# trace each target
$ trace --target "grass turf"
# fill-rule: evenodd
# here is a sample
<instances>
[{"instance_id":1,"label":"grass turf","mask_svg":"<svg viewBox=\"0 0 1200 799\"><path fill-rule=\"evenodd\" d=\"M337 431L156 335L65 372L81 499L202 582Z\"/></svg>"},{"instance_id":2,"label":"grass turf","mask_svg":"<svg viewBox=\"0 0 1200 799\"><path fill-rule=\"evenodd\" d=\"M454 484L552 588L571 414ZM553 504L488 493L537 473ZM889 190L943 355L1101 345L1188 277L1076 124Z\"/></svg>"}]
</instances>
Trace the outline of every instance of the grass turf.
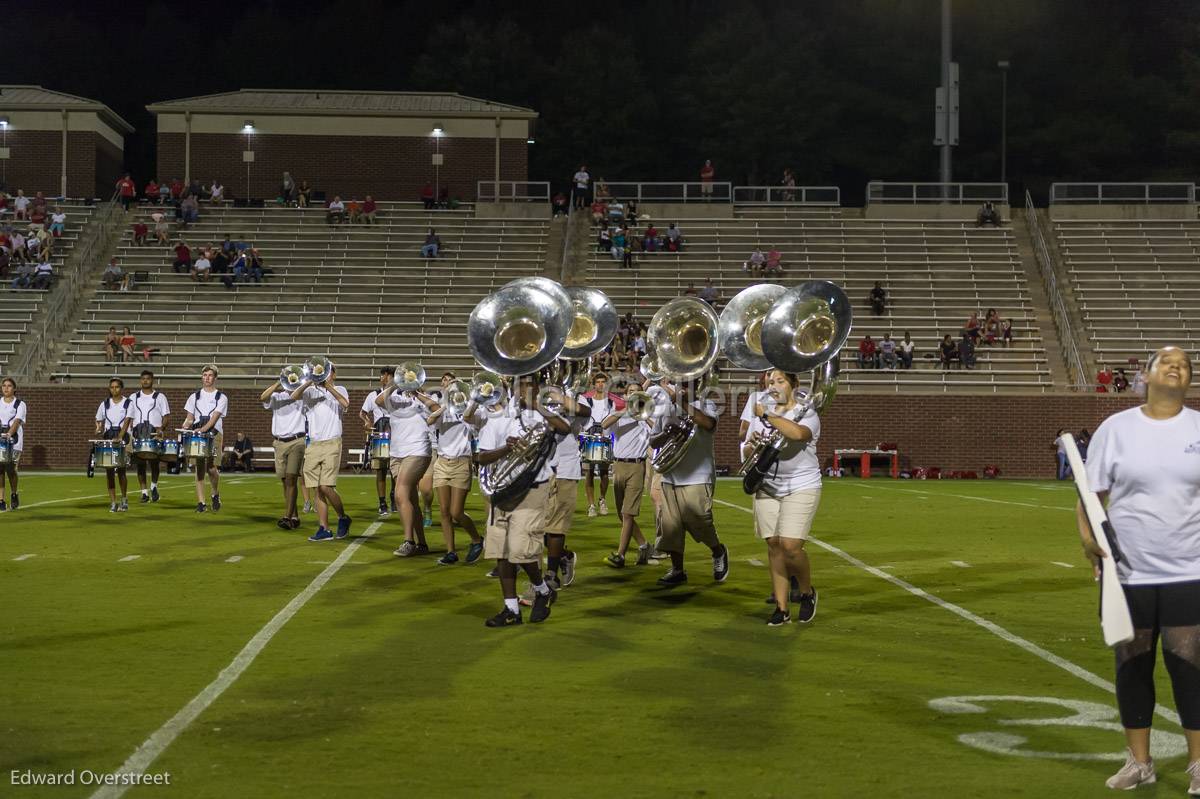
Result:
<instances>
[{"instance_id":1,"label":"grass turf","mask_svg":"<svg viewBox=\"0 0 1200 799\"><path fill-rule=\"evenodd\" d=\"M815 623L767 629L769 578L739 483L720 481L714 515L733 559L729 581L713 585L707 551L691 542L688 586L662 591L653 583L666 566L610 569L601 560L616 544L616 515L587 519L583 488L570 546L581 554L579 575L543 625L490 631L481 622L501 606L498 584L484 576L488 563L439 568L432 557L400 560L390 554L400 539L398 518L389 519L275 637L246 671L147 770L171 773L171 788L134 787L127 796L247 797L300 796L855 796L1077 796L1098 793L1122 745L1112 695L815 544L809 544L820 602ZM196 516L190 478L166 478L161 502L109 515L101 481L30 473L23 478L21 511L0 516L0 664L0 796L88 796L93 789L10 785L10 772L110 771L216 677L258 631L348 545L303 541L315 523L293 533L276 529L277 482L266 477L225 480L221 513ZM1073 489L1060 483L918 482L828 480L813 534L819 539L1110 680L1111 655L1101 642L1095 596L1073 529ZM1094 702L1109 710L1088 724L1010 724L1012 720L1064 718L1076 710L1010 699L982 702L977 712L959 713L930 701L967 694ZM374 521L372 481L358 476L340 482L358 535ZM1159 790L1183 789L1185 758L1162 760ZM1164 746L1178 743L1178 726L1157 720ZM640 522L652 534L652 512L647 498ZM1159 668L1160 699L1169 703L1168 681ZM442 539L436 526L428 536L435 553ZM467 509L482 518L475 494Z\"/></svg>"}]
</instances>

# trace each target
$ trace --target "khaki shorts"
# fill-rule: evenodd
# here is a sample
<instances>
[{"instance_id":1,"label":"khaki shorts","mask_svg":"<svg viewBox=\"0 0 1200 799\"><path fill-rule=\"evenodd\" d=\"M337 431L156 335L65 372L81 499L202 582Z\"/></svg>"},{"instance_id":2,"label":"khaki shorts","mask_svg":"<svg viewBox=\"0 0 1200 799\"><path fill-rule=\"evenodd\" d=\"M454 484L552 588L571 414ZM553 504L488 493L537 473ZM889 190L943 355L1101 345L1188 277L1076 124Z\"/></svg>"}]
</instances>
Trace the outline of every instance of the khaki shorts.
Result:
<instances>
[{"instance_id":1,"label":"khaki shorts","mask_svg":"<svg viewBox=\"0 0 1200 799\"><path fill-rule=\"evenodd\" d=\"M565 479L556 477L549 480L550 492L547 509L547 516L545 531L551 533L565 535L571 531L573 516L577 504L578 480Z\"/></svg>"},{"instance_id":2,"label":"khaki shorts","mask_svg":"<svg viewBox=\"0 0 1200 799\"><path fill-rule=\"evenodd\" d=\"M407 475L410 479L417 475L423 474L431 463L431 456L423 455L409 455L411 456L394 457L389 460L389 473L398 483L403 475Z\"/></svg>"},{"instance_id":3,"label":"khaki shorts","mask_svg":"<svg viewBox=\"0 0 1200 799\"><path fill-rule=\"evenodd\" d=\"M342 442L341 437L309 443L304 452L303 471L305 484L309 489L321 486L336 487L342 453Z\"/></svg>"},{"instance_id":4,"label":"khaki shorts","mask_svg":"<svg viewBox=\"0 0 1200 799\"><path fill-rule=\"evenodd\" d=\"M637 516L640 512L642 499L645 487L645 468L643 462L631 463L618 461L613 463L614 473L613 478L614 498L620 514L625 515Z\"/></svg>"},{"instance_id":5,"label":"khaki shorts","mask_svg":"<svg viewBox=\"0 0 1200 799\"><path fill-rule=\"evenodd\" d=\"M662 551L680 553L684 552L685 532L689 534L697 541L712 548L720 544L712 517L713 489L712 484L704 484L677 486L664 482L662 486L663 500L659 509L658 528L661 538L658 548Z\"/></svg>"},{"instance_id":6,"label":"khaki shorts","mask_svg":"<svg viewBox=\"0 0 1200 799\"><path fill-rule=\"evenodd\" d=\"M434 460L432 467L432 485L434 489L443 486L464 490L469 490L471 485L471 456L464 456L455 458L439 457Z\"/></svg>"},{"instance_id":7,"label":"khaki shorts","mask_svg":"<svg viewBox=\"0 0 1200 799\"><path fill-rule=\"evenodd\" d=\"M755 528L756 535L762 539L777 537L793 539L808 540L812 525L819 504L821 489L811 490L799 490L781 497L772 497L759 490L755 495L753 501Z\"/></svg>"},{"instance_id":8,"label":"khaki shorts","mask_svg":"<svg viewBox=\"0 0 1200 799\"><path fill-rule=\"evenodd\" d=\"M22 450L13 450L12 453L12 461L11 465L14 471L15 471L20 462L22 454Z\"/></svg>"},{"instance_id":9,"label":"khaki shorts","mask_svg":"<svg viewBox=\"0 0 1200 799\"><path fill-rule=\"evenodd\" d=\"M277 477L281 479L288 476L295 476L301 474L304 461L305 443L304 435L284 443L276 439L273 443L275 460L275 472Z\"/></svg>"},{"instance_id":10,"label":"khaki shorts","mask_svg":"<svg viewBox=\"0 0 1200 799\"><path fill-rule=\"evenodd\" d=\"M550 492L550 480L531 489L513 511L506 511L493 507L489 516L484 545L484 557L497 560L504 559L517 564L539 562L543 551L543 535Z\"/></svg>"}]
</instances>

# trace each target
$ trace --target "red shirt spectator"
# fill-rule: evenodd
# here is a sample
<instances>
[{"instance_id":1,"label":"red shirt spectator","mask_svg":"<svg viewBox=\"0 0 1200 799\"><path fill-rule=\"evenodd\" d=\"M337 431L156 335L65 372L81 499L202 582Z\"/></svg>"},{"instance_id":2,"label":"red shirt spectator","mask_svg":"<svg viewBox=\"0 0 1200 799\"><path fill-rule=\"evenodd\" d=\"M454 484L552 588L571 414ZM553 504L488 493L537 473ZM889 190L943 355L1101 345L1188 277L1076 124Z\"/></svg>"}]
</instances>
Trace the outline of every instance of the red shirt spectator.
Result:
<instances>
[{"instance_id":1,"label":"red shirt spectator","mask_svg":"<svg viewBox=\"0 0 1200 799\"><path fill-rule=\"evenodd\" d=\"M35 210L39 208L44 210L47 204L46 198L44 196L43 192L38 191L32 201L32 206Z\"/></svg>"},{"instance_id":2,"label":"red shirt spectator","mask_svg":"<svg viewBox=\"0 0 1200 799\"><path fill-rule=\"evenodd\" d=\"M126 175L115 184L122 197L133 197L136 192L136 187L129 175Z\"/></svg>"},{"instance_id":3,"label":"red shirt spectator","mask_svg":"<svg viewBox=\"0 0 1200 799\"><path fill-rule=\"evenodd\" d=\"M46 213L44 205L39 207L35 205L30 217L30 222L35 225L44 225L46 218Z\"/></svg>"},{"instance_id":4,"label":"red shirt spectator","mask_svg":"<svg viewBox=\"0 0 1200 799\"><path fill-rule=\"evenodd\" d=\"M1097 392L1109 392L1109 386L1113 383L1114 377L1113 372L1106 367L1100 370L1097 375Z\"/></svg>"},{"instance_id":5,"label":"red shirt spectator","mask_svg":"<svg viewBox=\"0 0 1200 799\"><path fill-rule=\"evenodd\" d=\"M435 198L435 191L432 184L426 183L421 191L421 198L423 201L432 202Z\"/></svg>"},{"instance_id":6,"label":"red shirt spectator","mask_svg":"<svg viewBox=\"0 0 1200 799\"><path fill-rule=\"evenodd\" d=\"M191 262L190 248L185 243L178 243L174 249L178 261L183 262Z\"/></svg>"},{"instance_id":7,"label":"red shirt spectator","mask_svg":"<svg viewBox=\"0 0 1200 799\"><path fill-rule=\"evenodd\" d=\"M876 353L876 344L871 338L864 338L859 345L859 352L864 358L871 357Z\"/></svg>"},{"instance_id":8,"label":"red shirt spectator","mask_svg":"<svg viewBox=\"0 0 1200 799\"><path fill-rule=\"evenodd\" d=\"M143 222L140 221L133 224L133 233L136 239L137 238L145 239L148 235L148 226Z\"/></svg>"},{"instance_id":9,"label":"red shirt spectator","mask_svg":"<svg viewBox=\"0 0 1200 799\"><path fill-rule=\"evenodd\" d=\"M144 194L147 199L157 200L159 195L159 186L155 180L151 179L146 185L144 189Z\"/></svg>"},{"instance_id":10,"label":"red shirt spectator","mask_svg":"<svg viewBox=\"0 0 1200 799\"><path fill-rule=\"evenodd\" d=\"M371 197L367 197L362 204L362 210L364 214L371 214L376 212L377 208L377 202Z\"/></svg>"},{"instance_id":11,"label":"red shirt spectator","mask_svg":"<svg viewBox=\"0 0 1200 799\"><path fill-rule=\"evenodd\" d=\"M701 182L711 183L715 176L715 169L710 161L707 160L700 171L700 178Z\"/></svg>"},{"instance_id":12,"label":"red shirt spectator","mask_svg":"<svg viewBox=\"0 0 1200 799\"><path fill-rule=\"evenodd\" d=\"M183 190L183 183L178 179L173 179L170 185L170 193L173 199L178 199L181 197Z\"/></svg>"}]
</instances>

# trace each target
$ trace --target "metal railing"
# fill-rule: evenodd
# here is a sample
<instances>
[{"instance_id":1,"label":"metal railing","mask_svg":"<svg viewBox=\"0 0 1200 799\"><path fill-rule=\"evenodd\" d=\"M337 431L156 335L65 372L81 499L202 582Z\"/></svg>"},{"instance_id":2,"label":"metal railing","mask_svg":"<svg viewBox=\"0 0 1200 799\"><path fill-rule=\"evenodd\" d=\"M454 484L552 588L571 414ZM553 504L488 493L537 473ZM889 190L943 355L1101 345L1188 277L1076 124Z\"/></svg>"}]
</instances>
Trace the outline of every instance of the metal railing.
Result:
<instances>
[{"instance_id":1,"label":"metal railing","mask_svg":"<svg viewBox=\"0 0 1200 799\"><path fill-rule=\"evenodd\" d=\"M1007 183L920 183L872 181L867 186L866 200L868 204L959 204L982 203L988 201L1005 204L1009 202L1008 187Z\"/></svg>"},{"instance_id":2,"label":"metal railing","mask_svg":"<svg viewBox=\"0 0 1200 799\"><path fill-rule=\"evenodd\" d=\"M1069 370L1074 373L1071 387L1077 389L1090 390L1090 382L1078 349L1070 317L1057 284L1056 274L1046 241L1040 226L1030 193L1026 190L1025 197L1027 223L1034 249L1035 256L1039 266L1061 346L1063 358Z\"/></svg>"},{"instance_id":3,"label":"metal railing","mask_svg":"<svg viewBox=\"0 0 1200 799\"><path fill-rule=\"evenodd\" d=\"M840 206L840 189L836 186L781 186L734 186L733 191L733 202L739 204L801 205L816 206Z\"/></svg>"},{"instance_id":4,"label":"metal railing","mask_svg":"<svg viewBox=\"0 0 1200 799\"><path fill-rule=\"evenodd\" d=\"M610 199L622 201L634 200L639 203L648 202L730 202L732 198L732 184L728 182L644 182L596 181L593 187L595 199L605 200Z\"/></svg>"},{"instance_id":5,"label":"metal railing","mask_svg":"<svg viewBox=\"0 0 1200 799\"><path fill-rule=\"evenodd\" d=\"M1098 183L1055 183L1051 185L1050 204L1175 204L1194 203L1196 199L1196 188L1194 183L1114 182Z\"/></svg>"},{"instance_id":6,"label":"metal railing","mask_svg":"<svg viewBox=\"0 0 1200 799\"><path fill-rule=\"evenodd\" d=\"M476 202L550 202L550 183L543 181L492 181L480 180L477 184Z\"/></svg>"},{"instance_id":7,"label":"metal railing","mask_svg":"<svg viewBox=\"0 0 1200 799\"><path fill-rule=\"evenodd\" d=\"M115 192L108 202L99 203L95 212L57 277L44 307L40 328L31 328L26 335L27 342L23 355L13 365L9 372L25 380L34 380L40 367L45 366L53 343L72 320L71 308L84 290L84 282L94 262L108 242L112 227L122 215L118 196Z\"/></svg>"},{"instance_id":8,"label":"metal railing","mask_svg":"<svg viewBox=\"0 0 1200 799\"><path fill-rule=\"evenodd\" d=\"M563 245L560 260L559 281L565 283L567 272L567 264L570 251L570 247L572 235L574 202L569 200L567 204L567 213L564 221L565 229L563 240Z\"/></svg>"}]
</instances>

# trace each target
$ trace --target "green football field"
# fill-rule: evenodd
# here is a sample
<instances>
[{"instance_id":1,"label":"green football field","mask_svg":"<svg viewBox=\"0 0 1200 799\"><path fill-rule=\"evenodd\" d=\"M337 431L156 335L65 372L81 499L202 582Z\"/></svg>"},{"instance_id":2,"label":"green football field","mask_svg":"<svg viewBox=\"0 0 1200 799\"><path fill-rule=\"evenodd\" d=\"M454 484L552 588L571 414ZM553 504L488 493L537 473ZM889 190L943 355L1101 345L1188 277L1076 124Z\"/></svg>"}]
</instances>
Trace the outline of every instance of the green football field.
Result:
<instances>
[{"instance_id":1,"label":"green football field","mask_svg":"<svg viewBox=\"0 0 1200 799\"><path fill-rule=\"evenodd\" d=\"M190 478L167 478L160 503L109 515L101 478L29 473L23 479L22 510L0 516L0 796L93 796L89 775L114 773L132 756L147 774L169 775L170 785L132 787L125 796L232 797L648 796L770 797L819 796L1100 796L1123 747L1111 689L1111 656L1100 638L1096 591L1074 533L1073 488L1065 484L1006 481L827 480L810 548L820 601L815 622L768 629L766 548L753 537L749 499L733 480L718 483L717 524L733 558L728 582L712 584L709 554L694 543L688 552L689 585L668 591L654 585L666 566L608 568L601 560L616 544L617 516L586 518L582 491L570 546L581 554L578 580L562 592L547 623L493 631L482 624L502 603L487 563L440 568L433 557L398 560L399 520L375 521L372 480L344 477L340 486L356 521L347 541L308 543L311 515L300 532L277 529L277 482L268 476L224 480L220 513L196 516ZM1165 673L1160 673L1155 751L1161 771L1156 796L1184 794L1186 759ZM74 772L74 786L12 784ZM640 522L654 528L648 498Z\"/></svg>"}]
</instances>

